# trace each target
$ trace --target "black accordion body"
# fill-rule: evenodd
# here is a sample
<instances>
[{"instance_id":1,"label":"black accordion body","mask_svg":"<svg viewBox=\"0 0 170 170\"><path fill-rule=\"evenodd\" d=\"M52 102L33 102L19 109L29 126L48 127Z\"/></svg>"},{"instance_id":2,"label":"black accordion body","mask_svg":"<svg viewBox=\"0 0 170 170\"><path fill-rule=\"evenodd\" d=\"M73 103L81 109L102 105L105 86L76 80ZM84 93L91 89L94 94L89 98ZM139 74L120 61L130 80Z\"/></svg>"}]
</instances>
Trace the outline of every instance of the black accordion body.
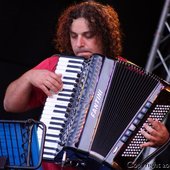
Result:
<instances>
[{"instance_id":1,"label":"black accordion body","mask_svg":"<svg viewBox=\"0 0 170 170\"><path fill-rule=\"evenodd\" d=\"M66 66L68 70L71 68L69 72L63 73L63 80L64 86L63 91L70 92L70 97L67 101L62 96L66 96L66 93L62 92L47 99L41 119L45 124L47 120L47 134L44 149L44 159L57 162L57 163L77 161L83 161L87 159L91 159L115 169L127 169L128 163L137 161L144 150L139 145L147 140L139 132L149 117L157 119L162 122L170 111L170 85L156 76L146 72L141 68L131 63L109 58L96 54L94 54L90 59L68 56L61 56L59 60L68 59L70 64ZM62 65L55 69L59 72L61 67L63 70L64 64L60 64ZM59 125L54 123L58 120L64 121ZM71 74L76 72L77 77L73 78ZM67 88L69 84L73 85L73 89ZM65 80L72 80L76 81L71 83ZM74 71L79 67L81 71ZM48 113L49 120L45 117ZM61 118L61 112L65 115ZM72 66L72 65L75 61L76 65ZM55 135L55 130L57 130L57 135ZM52 145L57 142L56 146ZM80 66L76 64L82 63ZM65 105L61 102L66 102ZM52 144L47 143L52 142Z\"/></svg>"}]
</instances>

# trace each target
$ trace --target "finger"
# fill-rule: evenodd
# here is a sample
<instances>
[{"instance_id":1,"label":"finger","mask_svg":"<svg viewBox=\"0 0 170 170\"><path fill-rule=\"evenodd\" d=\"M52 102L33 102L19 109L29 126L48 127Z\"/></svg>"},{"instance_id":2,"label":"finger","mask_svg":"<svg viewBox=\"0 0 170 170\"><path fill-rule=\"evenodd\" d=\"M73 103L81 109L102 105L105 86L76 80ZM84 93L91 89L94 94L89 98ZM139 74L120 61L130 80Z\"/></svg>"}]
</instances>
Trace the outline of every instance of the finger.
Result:
<instances>
[{"instance_id":1,"label":"finger","mask_svg":"<svg viewBox=\"0 0 170 170\"><path fill-rule=\"evenodd\" d=\"M52 80L46 80L45 82L45 86L50 90L56 93L61 90L62 86L62 84L60 84L56 81Z\"/></svg>"},{"instance_id":2,"label":"finger","mask_svg":"<svg viewBox=\"0 0 170 170\"><path fill-rule=\"evenodd\" d=\"M55 74L61 79L62 78L62 74L60 73Z\"/></svg>"},{"instance_id":3,"label":"finger","mask_svg":"<svg viewBox=\"0 0 170 170\"><path fill-rule=\"evenodd\" d=\"M151 141L147 141L149 142L145 142L140 145L141 148L149 147L154 145L155 144Z\"/></svg>"},{"instance_id":4,"label":"finger","mask_svg":"<svg viewBox=\"0 0 170 170\"><path fill-rule=\"evenodd\" d=\"M158 126L157 128L158 124L157 126L158 120L151 118L149 118L147 119L149 124L155 129L156 128L157 130Z\"/></svg>"},{"instance_id":5,"label":"finger","mask_svg":"<svg viewBox=\"0 0 170 170\"><path fill-rule=\"evenodd\" d=\"M140 132L146 139L150 140L152 136L146 131L142 129Z\"/></svg>"},{"instance_id":6,"label":"finger","mask_svg":"<svg viewBox=\"0 0 170 170\"><path fill-rule=\"evenodd\" d=\"M48 76L46 76L46 80L44 82L47 87L55 92L58 92L63 87L63 83L61 77L62 79L62 74L57 74L50 72Z\"/></svg>"},{"instance_id":7,"label":"finger","mask_svg":"<svg viewBox=\"0 0 170 170\"><path fill-rule=\"evenodd\" d=\"M62 84L62 74L56 74L52 72L50 73L50 77L56 81L60 84Z\"/></svg>"},{"instance_id":8,"label":"finger","mask_svg":"<svg viewBox=\"0 0 170 170\"><path fill-rule=\"evenodd\" d=\"M146 123L144 125L145 130L150 134L150 135L155 136L157 135L157 131L151 126Z\"/></svg>"},{"instance_id":9,"label":"finger","mask_svg":"<svg viewBox=\"0 0 170 170\"><path fill-rule=\"evenodd\" d=\"M54 80L57 81L60 86L63 85L62 76L62 74L55 74Z\"/></svg>"},{"instance_id":10,"label":"finger","mask_svg":"<svg viewBox=\"0 0 170 170\"><path fill-rule=\"evenodd\" d=\"M149 141L147 142L151 142L152 144L155 143L156 139L156 136L154 136L150 133L147 131L143 129L139 132Z\"/></svg>"},{"instance_id":11,"label":"finger","mask_svg":"<svg viewBox=\"0 0 170 170\"><path fill-rule=\"evenodd\" d=\"M161 122L160 122L156 119L148 118L148 122L150 122L150 123L155 130L160 130Z\"/></svg>"},{"instance_id":12,"label":"finger","mask_svg":"<svg viewBox=\"0 0 170 170\"><path fill-rule=\"evenodd\" d=\"M51 92L47 87L43 85L42 87L41 85L41 89L47 96L51 96L53 94Z\"/></svg>"}]
</instances>

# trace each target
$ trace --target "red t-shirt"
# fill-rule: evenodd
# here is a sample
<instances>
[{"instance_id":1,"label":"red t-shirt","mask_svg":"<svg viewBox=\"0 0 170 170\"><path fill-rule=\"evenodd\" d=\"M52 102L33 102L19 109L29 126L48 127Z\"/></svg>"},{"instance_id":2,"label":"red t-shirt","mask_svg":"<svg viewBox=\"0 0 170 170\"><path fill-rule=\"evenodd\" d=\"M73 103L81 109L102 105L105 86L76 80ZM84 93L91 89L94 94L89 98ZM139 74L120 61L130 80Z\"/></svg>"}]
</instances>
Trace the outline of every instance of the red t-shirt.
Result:
<instances>
[{"instance_id":1,"label":"red t-shirt","mask_svg":"<svg viewBox=\"0 0 170 170\"><path fill-rule=\"evenodd\" d=\"M46 98L47 97L45 93L41 90L35 87L34 86L32 91L31 98L29 105L32 107L30 108L34 108L44 105ZM45 69L51 71L55 71L55 68L58 61L58 56L54 55L44 60L39 64L32 69Z\"/></svg>"}]
</instances>

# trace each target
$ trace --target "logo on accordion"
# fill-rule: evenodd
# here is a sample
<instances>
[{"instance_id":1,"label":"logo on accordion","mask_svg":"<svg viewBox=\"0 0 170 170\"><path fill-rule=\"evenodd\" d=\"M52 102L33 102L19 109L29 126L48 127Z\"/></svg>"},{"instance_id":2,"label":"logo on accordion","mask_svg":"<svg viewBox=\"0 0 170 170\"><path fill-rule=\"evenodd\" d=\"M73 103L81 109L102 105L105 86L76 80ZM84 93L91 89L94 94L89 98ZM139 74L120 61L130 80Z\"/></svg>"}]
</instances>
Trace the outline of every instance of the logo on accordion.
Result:
<instances>
[{"instance_id":1,"label":"logo on accordion","mask_svg":"<svg viewBox=\"0 0 170 170\"><path fill-rule=\"evenodd\" d=\"M94 100L94 105L93 103L91 115L94 119L95 117L98 112L99 107L101 99L102 99L103 92L99 89L98 88L97 94Z\"/></svg>"}]
</instances>

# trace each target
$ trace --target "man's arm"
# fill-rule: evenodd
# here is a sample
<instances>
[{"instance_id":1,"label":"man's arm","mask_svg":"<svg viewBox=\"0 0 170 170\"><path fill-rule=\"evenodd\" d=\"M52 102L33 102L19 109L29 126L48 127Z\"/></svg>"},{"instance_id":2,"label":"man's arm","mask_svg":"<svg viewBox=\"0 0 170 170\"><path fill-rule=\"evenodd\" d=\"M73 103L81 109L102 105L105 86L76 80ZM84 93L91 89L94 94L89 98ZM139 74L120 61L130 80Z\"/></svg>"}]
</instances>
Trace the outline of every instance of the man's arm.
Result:
<instances>
[{"instance_id":1,"label":"man's arm","mask_svg":"<svg viewBox=\"0 0 170 170\"><path fill-rule=\"evenodd\" d=\"M23 75L16 80L11 83L8 87L4 98L4 109L9 112L23 112L33 108L30 107L29 104L31 97L33 87L36 87L40 89L48 96L52 95L51 94L51 91L58 92L62 87L61 75L58 74L58 75L50 71L46 70L34 70L32 69L23 74Z\"/></svg>"}]
</instances>

